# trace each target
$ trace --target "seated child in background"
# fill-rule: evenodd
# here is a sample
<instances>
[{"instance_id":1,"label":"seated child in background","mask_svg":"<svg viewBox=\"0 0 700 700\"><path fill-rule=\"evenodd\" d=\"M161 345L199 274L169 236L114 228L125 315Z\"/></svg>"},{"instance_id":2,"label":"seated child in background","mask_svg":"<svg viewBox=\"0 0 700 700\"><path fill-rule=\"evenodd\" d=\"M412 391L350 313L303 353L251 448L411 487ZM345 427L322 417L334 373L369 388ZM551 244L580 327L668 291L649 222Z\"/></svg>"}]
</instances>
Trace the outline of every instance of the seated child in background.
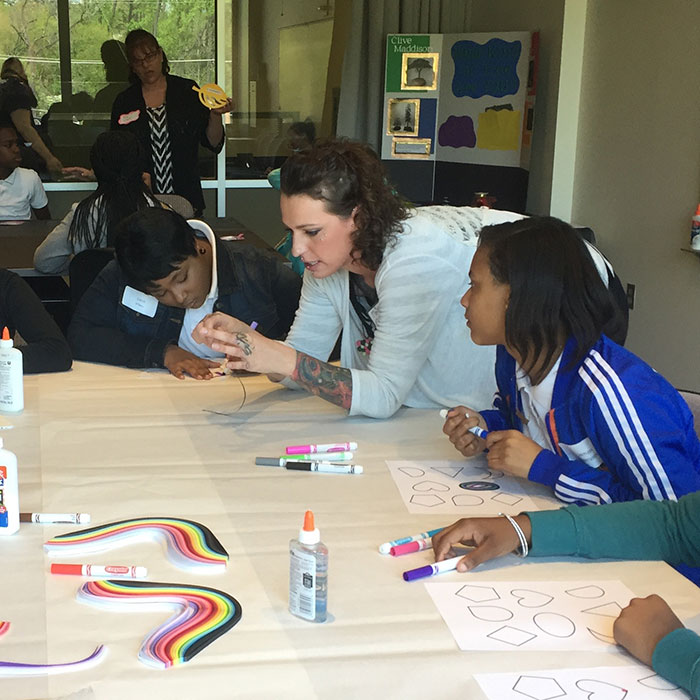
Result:
<instances>
[{"instance_id":1,"label":"seated child in background","mask_svg":"<svg viewBox=\"0 0 700 700\"><path fill-rule=\"evenodd\" d=\"M66 371L71 367L72 362L70 349L63 335L34 292L23 279L11 271L0 268L0 333L4 327L8 327L11 337L18 331L25 343L16 345L23 355L23 370L25 374Z\"/></svg>"},{"instance_id":2,"label":"seated child in background","mask_svg":"<svg viewBox=\"0 0 700 700\"><path fill-rule=\"evenodd\" d=\"M484 228L470 270L471 286L462 300L473 342L482 345L497 345L496 376L498 388L493 409L479 413L472 408L458 407L449 411L443 430L461 453L468 457L488 448L488 467L550 486L560 500L583 505L642 499L672 499L700 489L700 443L694 429L692 414L678 392L646 363L611 340L603 332L616 310L580 238L568 224L552 218L534 218ZM490 431L485 441L468 431L475 425Z\"/></svg>"},{"instance_id":3,"label":"seated child in background","mask_svg":"<svg viewBox=\"0 0 700 700\"><path fill-rule=\"evenodd\" d=\"M98 185L96 190L80 202L73 205L67 214L34 252L34 268L46 274L67 274L71 258L83 250L90 248L114 247L116 226L122 219L140 209L161 205L151 194L142 177L142 164L143 158L139 142L133 134L120 131L107 131L97 137L90 151L90 160Z\"/></svg>"},{"instance_id":4,"label":"seated child in background","mask_svg":"<svg viewBox=\"0 0 700 700\"><path fill-rule=\"evenodd\" d=\"M11 123L0 123L0 220L29 220L33 211L37 219L50 219L50 213L46 194L38 174L33 170L19 167L21 160L17 131Z\"/></svg>"},{"instance_id":5,"label":"seated child in background","mask_svg":"<svg viewBox=\"0 0 700 700\"><path fill-rule=\"evenodd\" d=\"M211 369L220 365L223 355L202 344L195 343L191 336L192 329L205 315L218 310L245 319L247 323L257 322L259 331L270 338L283 338L289 330L299 301L301 278L284 264L283 259L240 242L218 240L204 222L186 220L174 212L159 208L147 208L132 214L119 224L115 243L117 259L106 266L80 300L69 327L68 337L76 359L133 367L164 367L180 379L187 374L196 379L212 378Z\"/></svg>"},{"instance_id":6,"label":"seated child in background","mask_svg":"<svg viewBox=\"0 0 700 700\"><path fill-rule=\"evenodd\" d=\"M560 510L524 513L514 518L530 548L527 556L570 556L646 560L664 560L672 564L700 566L700 492L682 496L678 502L632 502L593 508L566 507ZM693 630L686 629L663 599L655 594L643 599L634 599L622 611L613 627L615 640L639 660L653 667L656 672L700 698L700 638ZM469 571L479 564L519 549L520 541L515 529L506 518L470 518L460 520L432 537L435 559L440 561L451 555L451 547L460 543L475 547L457 564L458 571Z\"/></svg>"}]
</instances>

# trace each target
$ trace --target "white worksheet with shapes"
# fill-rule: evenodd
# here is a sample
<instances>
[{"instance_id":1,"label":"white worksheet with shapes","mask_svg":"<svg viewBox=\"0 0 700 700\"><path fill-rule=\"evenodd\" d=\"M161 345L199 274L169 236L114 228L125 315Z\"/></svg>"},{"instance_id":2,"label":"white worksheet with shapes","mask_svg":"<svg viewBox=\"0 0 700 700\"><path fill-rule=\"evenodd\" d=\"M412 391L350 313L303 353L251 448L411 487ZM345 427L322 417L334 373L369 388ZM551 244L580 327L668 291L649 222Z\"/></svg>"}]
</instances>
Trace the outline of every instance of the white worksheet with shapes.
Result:
<instances>
[{"instance_id":1,"label":"white worksheet with shapes","mask_svg":"<svg viewBox=\"0 0 700 700\"><path fill-rule=\"evenodd\" d=\"M489 700L594 700L678 700L691 698L686 692L653 672L648 666L640 665L532 671L521 673L476 674L475 679Z\"/></svg>"},{"instance_id":2,"label":"white worksheet with shapes","mask_svg":"<svg viewBox=\"0 0 700 700\"><path fill-rule=\"evenodd\" d=\"M524 481L489 468L485 456L481 455L467 460L415 461L387 461L387 465L410 513L427 513L476 516L495 515L502 513L515 515L527 510L538 510L523 488Z\"/></svg>"},{"instance_id":3,"label":"white worksheet with shapes","mask_svg":"<svg viewBox=\"0 0 700 700\"><path fill-rule=\"evenodd\" d=\"M634 595L624 584L615 580L552 582L531 581L492 582L476 579L471 582L467 574L460 583L425 583L426 587L461 650L488 651L522 650L545 651L587 651L618 650L613 638L613 622Z\"/></svg>"}]
</instances>

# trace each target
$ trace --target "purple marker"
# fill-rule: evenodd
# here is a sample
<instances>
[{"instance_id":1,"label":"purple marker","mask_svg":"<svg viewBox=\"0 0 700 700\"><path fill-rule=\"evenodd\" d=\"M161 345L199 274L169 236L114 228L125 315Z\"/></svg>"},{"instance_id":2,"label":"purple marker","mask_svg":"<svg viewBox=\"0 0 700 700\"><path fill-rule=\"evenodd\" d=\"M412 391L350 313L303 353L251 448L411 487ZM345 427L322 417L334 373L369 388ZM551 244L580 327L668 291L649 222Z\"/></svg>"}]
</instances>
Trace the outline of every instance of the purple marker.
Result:
<instances>
[{"instance_id":1,"label":"purple marker","mask_svg":"<svg viewBox=\"0 0 700 700\"><path fill-rule=\"evenodd\" d=\"M250 325L251 330L255 330L258 326L258 322L257 321L253 321Z\"/></svg>"},{"instance_id":2,"label":"purple marker","mask_svg":"<svg viewBox=\"0 0 700 700\"><path fill-rule=\"evenodd\" d=\"M489 431L483 429L477 426L475 426L468 429L469 432L482 439L486 439L489 433ZM440 416L445 419L447 416L449 411L454 409L440 409ZM469 419L469 414L465 412L465 417Z\"/></svg>"},{"instance_id":3,"label":"purple marker","mask_svg":"<svg viewBox=\"0 0 700 700\"><path fill-rule=\"evenodd\" d=\"M462 559L462 556L457 556L432 564L403 572L403 579L408 582L437 575L441 573L455 570L458 562Z\"/></svg>"}]
</instances>

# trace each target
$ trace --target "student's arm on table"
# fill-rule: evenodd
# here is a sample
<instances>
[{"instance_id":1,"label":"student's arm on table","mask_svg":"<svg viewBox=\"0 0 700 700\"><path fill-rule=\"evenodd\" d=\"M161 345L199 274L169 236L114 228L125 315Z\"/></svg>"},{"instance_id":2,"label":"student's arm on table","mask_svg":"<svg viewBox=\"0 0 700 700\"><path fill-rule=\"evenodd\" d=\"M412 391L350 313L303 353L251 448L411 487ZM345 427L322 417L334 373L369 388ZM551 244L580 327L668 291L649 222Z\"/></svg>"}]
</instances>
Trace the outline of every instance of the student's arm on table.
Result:
<instances>
[{"instance_id":1,"label":"student's arm on table","mask_svg":"<svg viewBox=\"0 0 700 700\"><path fill-rule=\"evenodd\" d=\"M592 508L568 507L560 510L524 513L514 517L530 545L530 556L574 555L592 558L663 559L672 563L700 564L700 492L683 496L679 501L637 501ZM644 599L633 599L621 613L614 626L615 640L642 662L650 665L661 675L700 697L700 637L684 627L666 603L655 594ZM459 520L432 537L436 561L440 561L451 555L453 545L464 544L476 547L458 563L457 571L469 571L479 564L515 550L520 542L515 530L506 518L472 518Z\"/></svg>"},{"instance_id":2,"label":"student's arm on table","mask_svg":"<svg viewBox=\"0 0 700 700\"><path fill-rule=\"evenodd\" d=\"M23 355L24 373L58 372L70 369L72 362L70 349L62 333L37 296L25 281L17 275L2 270L2 304L11 318L14 326L27 344L18 346Z\"/></svg>"},{"instance_id":3,"label":"student's arm on table","mask_svg":"<svg viewBox=\"0 0 700 700\"><path fill-rule=\"evenodd\" d=\"M66 274L73 251L68 235L77 204L74 203L65 216L47 236L35 250L33 263L36 270L46 274Z\"/></svg>"}]
</instances>

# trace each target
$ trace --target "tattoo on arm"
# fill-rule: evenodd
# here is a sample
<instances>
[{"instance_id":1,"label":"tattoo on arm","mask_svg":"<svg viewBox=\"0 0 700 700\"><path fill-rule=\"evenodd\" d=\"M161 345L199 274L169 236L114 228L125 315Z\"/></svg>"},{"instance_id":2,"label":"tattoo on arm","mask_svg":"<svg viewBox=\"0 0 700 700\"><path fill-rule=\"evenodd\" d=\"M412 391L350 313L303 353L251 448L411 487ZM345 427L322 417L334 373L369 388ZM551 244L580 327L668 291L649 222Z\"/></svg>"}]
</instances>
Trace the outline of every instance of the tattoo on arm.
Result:
<instances>
[{"instance_id":1,"label":"tattoo on arm","mask_svg":"<svg viewBox=\"0 0 700 700\"><path fill-rule=\"evenodd\" d=\"M348 410L350 409L352 400L352 375L349 369L322 362L304 353L297 352L296 365L291 379L311 393Z\"/></svg>"},{"instance_id":2,"label":"tattoo on arm","mask_svg":"<svg viewBox=\"0 0 700 700\"><path fill-rule=\"evenodd\" d=\"M253 348L250 342L247 334L239 331L236 335L236 344L243 350L245 355L248 356L252 355Z\"/></svg>"}]
</instances>

